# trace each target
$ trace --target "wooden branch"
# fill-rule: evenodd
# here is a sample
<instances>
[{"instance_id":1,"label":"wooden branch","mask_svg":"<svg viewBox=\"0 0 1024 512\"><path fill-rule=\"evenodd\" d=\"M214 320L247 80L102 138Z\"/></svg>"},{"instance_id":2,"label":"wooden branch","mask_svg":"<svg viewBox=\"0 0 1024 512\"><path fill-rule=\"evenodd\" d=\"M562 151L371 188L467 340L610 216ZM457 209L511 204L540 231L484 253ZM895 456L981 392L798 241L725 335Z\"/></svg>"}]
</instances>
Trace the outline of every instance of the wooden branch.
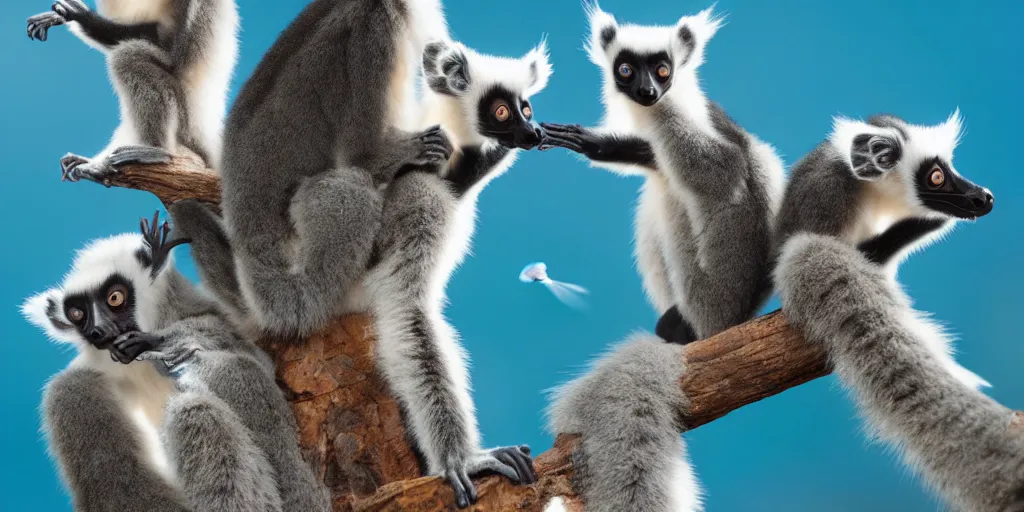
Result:
<instances>
[{"instance_id":1,"label":"wooden branch","mask_svg":"<svg viewBox=\"0 0 1024 512\"><path fill-rule=\"evenodd\" d=\"M435 477L423 477L403 427L399 406L374 368L375 342L371 319L364 315L351 315L337 320L302 346L262 343L277 363L279 382L289 398L300 429L300 442L305 456L331 491L335 511L389 512L394 511L430 512L454 509L452 493L446 483ZM691 405L679 412L683 425L690 430L721 417L731 411L830 373L822 348L807 344L778 311L685 347L683 359L687 371L679 384ZM532 486L514 486L498 476L478 480L479 502L470 510L540 512L551 497L562 496L569 511L580 512L584 508L572 485L572 455L579 441L570 432L559 436L553 448L535 458L540 481ZM215 205L220 201L219 181L214 173L202 169L195 160L182 157L167 165L128 166L103 184L151 191L166 204L191 197Z\"/></svg>"}]
</instances>

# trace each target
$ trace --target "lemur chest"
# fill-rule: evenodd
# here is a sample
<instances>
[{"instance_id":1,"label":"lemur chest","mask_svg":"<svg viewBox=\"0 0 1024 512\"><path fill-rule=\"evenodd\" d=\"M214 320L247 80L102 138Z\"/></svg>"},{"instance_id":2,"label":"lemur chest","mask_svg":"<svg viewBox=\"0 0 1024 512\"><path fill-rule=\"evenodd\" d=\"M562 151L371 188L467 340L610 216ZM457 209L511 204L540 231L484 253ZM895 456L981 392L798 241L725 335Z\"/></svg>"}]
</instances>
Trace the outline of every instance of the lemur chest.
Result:
<instances>
[{"instance_id":1,"label":"lemur chest","mask_svg":"<svg viewBox=\"0 0 1024 512\"><path fill-rule=\"evenodd\" d=\"M892 175L878 181L865 183L860 192L856 217L854 221L844 234L844 238L855 244L862 242L883 232L895 222L911 216L914 212L914 208L907 201L909 192L900 176Z\"/></svg>"},{"instance_id":2,"label":"lemur chest","mask_svg":"<svg viewBox=\"0 0 1024 512\"><path fill-rule=\"evenodd\" d=\"M137 22L157 22L166 23L172 19L172 6L173 0L97 0L97 11L103 16L122 23Z\"/></svg>"}]
</instances>

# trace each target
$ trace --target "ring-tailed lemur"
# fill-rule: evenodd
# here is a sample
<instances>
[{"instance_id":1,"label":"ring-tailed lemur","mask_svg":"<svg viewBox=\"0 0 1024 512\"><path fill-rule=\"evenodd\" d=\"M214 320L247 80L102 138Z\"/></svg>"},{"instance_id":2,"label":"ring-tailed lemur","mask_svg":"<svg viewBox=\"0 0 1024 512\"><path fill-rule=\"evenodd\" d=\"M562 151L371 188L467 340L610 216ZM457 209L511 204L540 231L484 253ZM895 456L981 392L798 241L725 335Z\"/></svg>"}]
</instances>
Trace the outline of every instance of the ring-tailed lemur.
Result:
<instances>
[{"instance_id":1,"label":"ring-tailed lemur","mask_svg":"<svg viewBox=\"0 0 1024 512\"><path fill-rule=\"evenodd\" d=\"M703 61L705 46L721 25L710 9L682 18L673 26L620 25L594 2L587 5L592 34L587 48L592 61L603 69L605 118L600 128L543 123L547 138L542 148L560 146L586 156L593 164L626 174L646 175L636 214L636 259L649 300L660 315L656 332L668 341L683 343L705 338L750 319L769 296L772 223L782 182L783 164L771 147L736 125L717 104L707 99L698 82L697 70Z\"/></svg>"},{"instance_id":2,"label":"ring-tailed lemur","mask_svg":"<svg viewBox=\"0 0 1024 512\"><path fill-rule=\"evenodd\" d=\"M957 510L977 512L1003 512L1024 510L1024 437L1013 412L975 389L973 385L949 372L949 361L935 355L934 347L947 345L944 334L912 308L899 286L880 268L847 243L828 236L803 234L792 237L783 247L775 276L785 313L792 324L802 330L809 342L822 343L841 382L851 391L872 431L901 453L906 464L914 469Z\"/></svg>"},{"instance_id":3,"label":"ring-tailed lemur","mask_svg":"<svg viewBox=\"0 0 1024 512\"><path fill-rule=\"evenodd\" d=\"M80 251L62 285L28 299L22 309L27 318L58 341L74 343L80 355L49 383L44 394L44 419L49 445L78 510L270 511L289 510L329 510L328 496L299 454L296 423L276 383L270 359L252 344L234 334L215 305L173 268L171 249L184 240L168 241L168 225L158 226L156 216L151 226L143 222L143 235L127 234L96 241ZM152 359L154 363L132 361L137 357Z\"/></svg>"},{"instance_id":4,"label":"ring-tailed lemur","mask_svg":"<svg viewBox=\"0 0 1024 512\"><path fill-rule=\"evenodd\" d=\"M440 123L458 147L441 177L425 173L409 173L393 181L385 192L383 220L375 245L376 263L363 280L376 321L379 344L377 363L406 411L407 425L430 473L445 476L454 487L460 508L476 500L476 491L470 477L484 470L496 471L517 482L532 483L536 478L526 446L481 450L473 403L469 393L466 357L453 329L443 318L444 289L451 274L467 253L475 222L476 200L484 185L512 166L517 148L528 149L540 143L543 134L534 123L529 97L545 87L551 71L543 43L518 60L484 55L455 42L434 42L426 46L423 56L425 86L422 119L424 125ZM243 307L227 236L213 211L196 201L183 201L170 206L178 230L191 239L199 273L224 304L234 308Z\"/></svg>"},{"instance_id":5,"label":"ring-tailed lemur","mask_svg":"<svg viewBox=\"0 0 1024 512\"><path fill-rule=\"evenodd\" d=\"M789 239L801 232L833 236L857 247L871 261L883 266L890 277L894 278L899 261L912 250L921 248L951 229L957 219L974 219L991 212L994 200L991 193L960 175L952 166L953 152L960 138L961 120L958 110L943 123L933 126L913 125L891 115L875 116L864 122L837 117L831 136L793 167L777 222L776 242L780 248ZM973 387L989 386L985 380L957 364L952 358L952 345L943 338L931 336L926 341L937 343L931 347L949 370L966 384Z\"/></svg>"},{"instance_id":6,"label":"ring-tailed lemur","mask_svg":"<svg viewBox=\"0 0 1024 512\"><path fill-rule=\"evenodd\" d=\"M680 433L685 429L679 424L678 415L688 404L678 384L684 371L683 346L666 343L649 334L635 336L597 361L587 373L557 389L549 412L551 432L581 434L581 445L573 456L575 483L589 512L695 512L703 509L699 484L686 455L686 450ZM557 505L550 502L548 510L555 510Z\"/></svg>"},{"instance_id":7,"label":"ring-tailed lemur","mask_svg":"<svg viewBox=\"0 0 1024 512\"><path fill-rule=\"evenodd\" d=\"M989 214L995 202L990 192L961 176L952 165L953 153L961 137L961 118L958 110L943 123L932 126L914 125L892 115L877 115L863 122L845 118L835 118L833 131L829 138L793 167L777 222L777 242L780 248L789 237L804 232L835 236L859 247L872 261L885 266L894 274L899 261L914 249L921 248L951 229L956 219L973 219Z\"/></svg>"},{"instance_id":8,"label":"ring-tailed lemur","mask_svg":"<svg viewBox=\"0 0 1024 512\"><path fill-rule=\"evenodd\" d=\"M92 159L69 153L61 159L63 178L73 181L86 179L102 182L124 164L165 162L183 147L202 157L208 166L217 169L220 160L222 127L225 115L228 87L237 58L238 15L235 0L97 0L98 12L93 12L80 0L55 0L51 11L28 18L28 36L44 42L51 27L67 24L75 35L107 55L108 71L120 100L121 124L115 131L108 146Z\"/></svg>"},{"instance_id":9,"label":"ring-tailed lemur","mask_svg":"<svg viewBox=\"0 0 1024 512\"><path fill-rule=\"evenodd\" d=\"M351 290L358 285L367 267L381 220L381 186L409 170L438 171L451 154L451 145L439 126L416 132L408 131L418 121L415 92L421 53L428 40L448 37L439 0L315 0L283 31L239 93L225 125L222 173L224 219L236 260L237 280L251 320L259 331L284 338L300 338L320 328L341 311Z\"/></svg>"}]
</instances>

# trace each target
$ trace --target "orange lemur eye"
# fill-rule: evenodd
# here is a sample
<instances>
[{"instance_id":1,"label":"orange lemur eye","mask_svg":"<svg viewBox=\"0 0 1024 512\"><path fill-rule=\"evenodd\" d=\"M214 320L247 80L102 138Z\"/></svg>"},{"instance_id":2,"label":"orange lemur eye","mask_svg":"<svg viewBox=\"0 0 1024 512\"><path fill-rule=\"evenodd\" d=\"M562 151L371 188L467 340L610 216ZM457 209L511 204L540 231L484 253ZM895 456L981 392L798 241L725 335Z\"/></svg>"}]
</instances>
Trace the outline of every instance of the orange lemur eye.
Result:
<instances>
[{"instance_id":1,"label":"orange lemur eye","mask_svg":"<svg viewBox=\"0 0 1024 512\"><path fill-rule=\"evenodd\" d=\"M501 104L496 107L494 111L494 115L497 120L501 122L505 122L509 119L511 114L510 110L508 106L504 104Z\"/></svg>"},{"instance_id":2,"label":"orange lemur eye","mask_svg":"<svg viewBox=\"0 0 1024 512\"><path fill-rule=\"evenodd\" d=\"M73 322L78 323L84 318L85 314L82 310L74 307L67 309L67 315L69 319Z\"/></svg>"},{"instance_id":3,"label":"orange lemur eye","mask_svg":"<svg viewBox=\"0 0 1024 512\"><path fill-rule=\"evenodd\" d=\"M657 67L657 73L660 78L668 78L671 74L671 69L667 65L663 64Z\"/></svg>"},{"instance_id":4,"label":"orange lemur eye","mask_svg":"<svg viewBox=\"0 0 1024 512\"><path fill-rule=\"evenodd\" d=\"M122 285L115 285L108 291L107 298L107 303L110 307L115 308L121 307L126 302L127 296L127 289Z\"/></svg>"},{"instance_id":5,"label":"orange lemur eye","mask_svg":"<svg viewBox=\"0 0 1024 512\"><path fill-rule=\"evenodd\" d=\"M934 187L938 187L943 185L945 181L945 174L941 168L937 166L932 168L929 174L928 180L930 185Z\"/></svg>"}]
</instances>

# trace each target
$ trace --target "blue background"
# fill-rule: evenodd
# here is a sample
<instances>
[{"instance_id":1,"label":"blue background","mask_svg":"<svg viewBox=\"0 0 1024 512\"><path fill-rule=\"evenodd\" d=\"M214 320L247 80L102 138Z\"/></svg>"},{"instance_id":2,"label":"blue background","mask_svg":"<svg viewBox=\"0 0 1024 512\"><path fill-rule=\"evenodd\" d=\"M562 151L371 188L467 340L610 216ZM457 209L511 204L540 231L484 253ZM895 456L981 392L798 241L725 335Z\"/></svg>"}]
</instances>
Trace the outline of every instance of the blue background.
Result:
<instances>
[{"instance_id":1,"label":"blue background","mask_svg":"<svg viewBox=\"0 0 1024 512\"><path fill-rule=\"evenodd\" d=\"M1019 32L1024 2L928 2L928 9L878 0L840 2L721 0L716 8L731 15L711 44L701 74L707 93L749 130L775 145L790 165L825 137L833 114L864 116L887 110L916 123L937 123L959 105L968 127L954 163L962 174L990 188L998 199L993 215L961 227L946 240L907 261L900 276L920 309L931 311L961 337L959 361L995 384L990 394L1010 407L1024 408L1019 311L1024 311L1021 222L1024 217L1020 153L1024 54ZM529 442L538 452L550 446L551 437L543 431L544 390L572 376L590 357L637 328L651 328L657 316L647 306L632 261L632 208L640 182L588 168L563 151L524 154L513 170L482 193L474 253L449 286L449 315L473 357L473 379L481 427L488 445ZM101 56L58 27L45 44L26 39L24 19L49 8L49 0L0 1L0 142L6 198L0 202L0 326L8 348L0 368L0 438L5 441L0 473L0 510L67 510L67 500L41 442L37 410L42 384L73 356L66 347L53 345L18 316L21 299L61 279L74 250L90 239L135 229L138 218L161 206L147 193L104 188L91 183L61 183L58 160L66 151L92 155L104 146L117 123L117 106ZM747 407L686 435L712 511L745 510L934 510L938 506L883 448L864 441L853 407L829 377ZM473 0L446 0L452 35L483 52L520 55L547 32L555 71L548 88L533 101L539 120L595 123L600 115L598 72L581 50L587 22L576 0L519 0L511 6ZM233 90L248 76L264 51L306 2L241 0L242 52ZM545 260L553 277L590 287L592 307L585 315L561 306L542 287L520 283L516 277L523 264ZM621 20L664 25L707 6L704 2L651 0L605 0L603 7ZM182 268L195 276L185 250L178 250Z\"/></svg>"}]
</instances>

